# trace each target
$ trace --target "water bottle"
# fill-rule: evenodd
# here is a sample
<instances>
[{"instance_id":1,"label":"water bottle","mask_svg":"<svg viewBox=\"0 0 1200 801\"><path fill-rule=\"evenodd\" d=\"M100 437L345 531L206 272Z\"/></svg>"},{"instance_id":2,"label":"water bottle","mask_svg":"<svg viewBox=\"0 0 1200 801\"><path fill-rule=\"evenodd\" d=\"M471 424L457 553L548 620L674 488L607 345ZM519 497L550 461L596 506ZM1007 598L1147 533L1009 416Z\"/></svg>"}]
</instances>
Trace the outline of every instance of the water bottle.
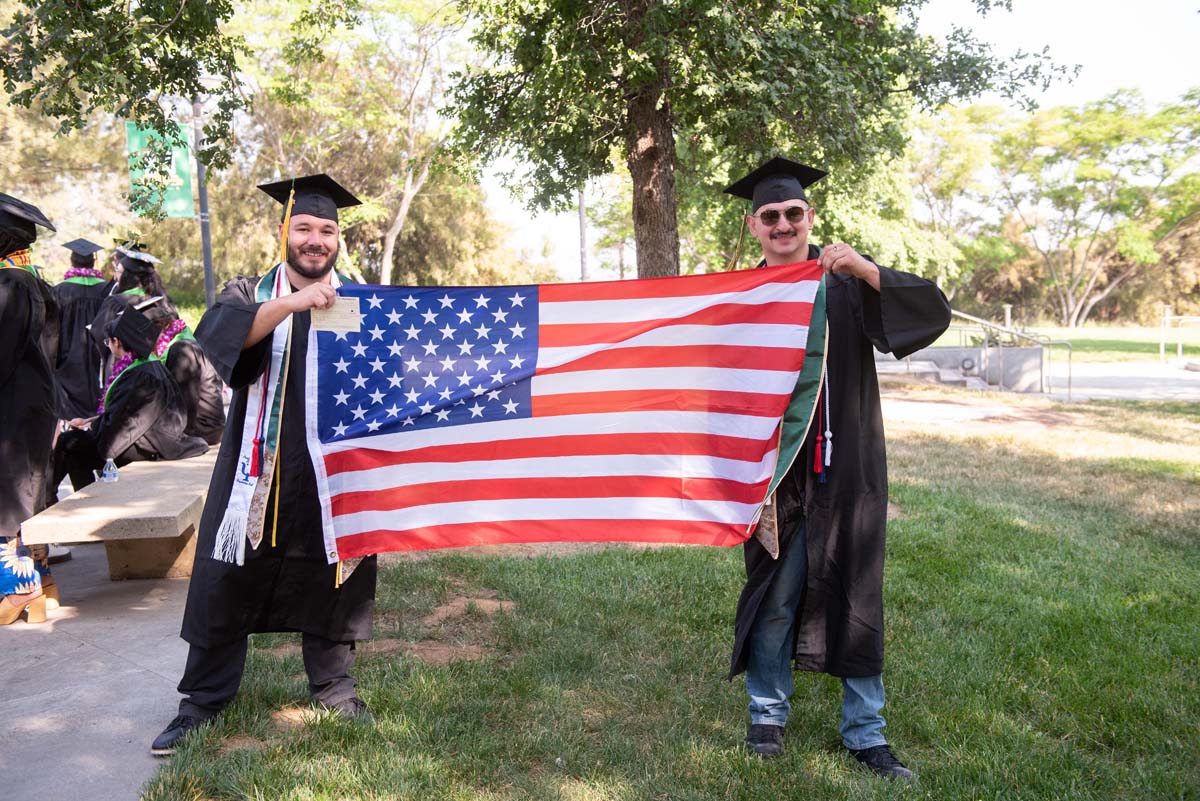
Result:
<instances>
[{"instance_id":1,"label":"water bottle","mask_svg":"<svg viewBox=\"0 0 1200 801\"><path fill-rule=\"evenodd\" d=\"M118 469L115 464L113 458L108 458L100 475L100 481L104 483L110 483L118 481Z\"/></svg>"}]
</instances>

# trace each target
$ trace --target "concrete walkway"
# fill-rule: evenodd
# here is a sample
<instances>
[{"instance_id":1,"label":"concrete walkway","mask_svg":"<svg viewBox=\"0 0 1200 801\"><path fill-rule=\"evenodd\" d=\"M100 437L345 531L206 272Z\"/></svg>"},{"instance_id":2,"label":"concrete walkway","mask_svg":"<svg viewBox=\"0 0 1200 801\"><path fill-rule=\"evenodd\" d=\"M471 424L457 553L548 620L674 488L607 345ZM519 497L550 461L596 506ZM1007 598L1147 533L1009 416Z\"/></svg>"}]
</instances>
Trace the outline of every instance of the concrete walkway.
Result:
<instances>
[{"instance_id":1,"label":"concrete walkway","mask_svg":"<svg viewBox=\"0 0 1200 801\"><path fill-rule=\"evenodd\" d=\"M137 799L140 786L154 774L158 763L149 753L149 744L175 714L179 697L175 690L186 658L186 644L178 637L188 579L110 581L103 544L72 545L72 560L52 567L62 595L62 609L49 612L46 624L32 626L21 620L0 628L0 716L5 730L4 747L0 749L0 797L17 801L114 801Z\"/></svg>"},{"instance_id":2,"label":"concrete walkway","mask_svg":"<svg viewBox=\"0 0 1200 801\"><path fill-rule=\"evenodd\" d=\"M1075 362L1071 369L1071 401L1103 399L1176 401L1200 402L1200 372L1186 369L1186 365L1173 362L1163 363L1156 360L1104 363ZM1050 389L1049 398L1066 401L1067 371L1065 359L1051 363Z\"/></svg>"}]
</instances>

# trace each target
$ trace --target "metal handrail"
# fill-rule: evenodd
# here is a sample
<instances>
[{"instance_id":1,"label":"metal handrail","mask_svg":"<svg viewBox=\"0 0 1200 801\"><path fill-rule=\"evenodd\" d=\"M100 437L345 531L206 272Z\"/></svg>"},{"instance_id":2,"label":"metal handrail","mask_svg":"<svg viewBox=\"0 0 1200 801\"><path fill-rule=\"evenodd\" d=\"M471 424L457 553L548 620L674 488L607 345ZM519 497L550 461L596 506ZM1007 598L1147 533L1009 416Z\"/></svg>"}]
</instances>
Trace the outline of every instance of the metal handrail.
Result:
<instances>
[{"instance_id":1,"label":"metal handrail","mask_svg":"<svg viewBox=\"0 0 1200 801\"><path fill-rule=\"evenodd\" d=\"M1051 355L1050 346L1065 346L1067 350L1068 371L1067 378L1067 402L1071 402L1072 386L1072 373L1073 349L1071 343L1066 340L1052 340L1046 335L1024 332L952 309L950 314L971 322L987 331L997 331L1013 337L1029 341L1044 347ZM999 385L1003 390L1004 384L1003 355L1004 346L997 336L997 341L1000 351L1000 376ZM1047 359L1047 369L1043 370L1044 391L1050 391L1049 368L1050 359ZM983 351L986 359L987 344L985 339Z\"/></svg>"}]
</instances>

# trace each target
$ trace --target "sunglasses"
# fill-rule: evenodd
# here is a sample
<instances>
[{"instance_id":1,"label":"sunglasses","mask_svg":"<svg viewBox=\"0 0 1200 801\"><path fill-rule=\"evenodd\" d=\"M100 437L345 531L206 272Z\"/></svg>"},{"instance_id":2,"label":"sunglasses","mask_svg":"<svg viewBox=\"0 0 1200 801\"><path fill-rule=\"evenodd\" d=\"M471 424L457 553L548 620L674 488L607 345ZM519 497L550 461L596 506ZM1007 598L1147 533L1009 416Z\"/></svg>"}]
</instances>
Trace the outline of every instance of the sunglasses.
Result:
<instances>
[{"instance_id":1,"label":"sunglasses","mask_svg":"<svg viewBox=\"0 0 1200 801\"><path fill-rule=\"evenodd\" d=\"M777 210L769 210L763 211L756 215L751 215L760 221L760 223L769 227L776 225L782 216L786 218L789 223L796 224L804 220L810 209L804 206L792 206L781 212Z\"/></svg>"}]
</instances>

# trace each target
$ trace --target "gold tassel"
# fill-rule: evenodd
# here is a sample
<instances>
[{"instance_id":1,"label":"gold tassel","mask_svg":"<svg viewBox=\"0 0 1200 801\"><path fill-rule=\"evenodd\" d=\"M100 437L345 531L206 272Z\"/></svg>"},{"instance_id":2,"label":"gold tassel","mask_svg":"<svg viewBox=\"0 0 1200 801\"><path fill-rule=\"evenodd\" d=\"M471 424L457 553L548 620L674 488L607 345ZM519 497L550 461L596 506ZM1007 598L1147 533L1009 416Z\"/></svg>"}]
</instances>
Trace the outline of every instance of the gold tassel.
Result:
<instances>
[{"instance_id":1,"label":"gold tassel","mask_svg":"<svg viewBox=\"0 0 1200 801\"><path fill-rule=\"evenodd\" d=\"M278 262L286 262L287 258L288 230L290 222L290 217L293 209L295 192L293 187L290 192L281 228L280 254Z\"/></svg>"},{"instance_id":2,"label":"gold tassel","mask_svg":"<svg viewBox=\"0 0 1200 801\"><path fill-rule=\"evenodd\" d=\"M725 270L729 271L735 268L740 257L740 253L746 230L746 224L745 215L743 215L741 222L738 239L736 244L734 253Z\"/></svg>"}]
</instances>

